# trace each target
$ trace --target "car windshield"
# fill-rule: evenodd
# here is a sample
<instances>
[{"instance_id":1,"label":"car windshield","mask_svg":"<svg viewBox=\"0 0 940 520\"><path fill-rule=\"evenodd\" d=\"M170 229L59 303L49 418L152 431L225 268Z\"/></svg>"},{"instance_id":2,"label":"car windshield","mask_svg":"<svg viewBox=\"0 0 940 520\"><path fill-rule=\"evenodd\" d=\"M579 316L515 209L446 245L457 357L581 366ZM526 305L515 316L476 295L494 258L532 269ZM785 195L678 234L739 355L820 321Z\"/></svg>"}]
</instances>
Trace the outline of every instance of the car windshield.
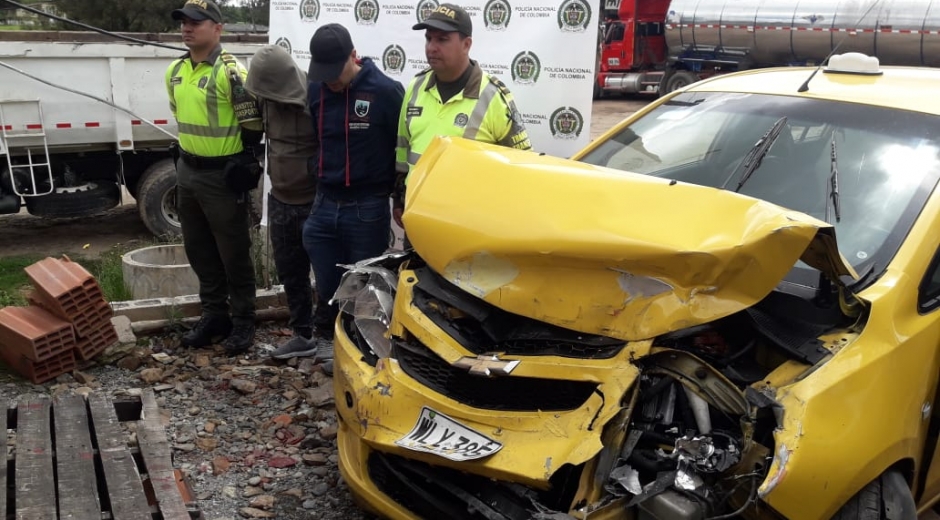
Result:
<instances>
[{"instance_id":1,"label":"car windshield","mask_svg":"<svg viewBox=\"0 0 940 520\"><path fill-rule=\"evenodd\" d=\"M686 92L661 105L592 150L581 159L587 163L712 187L739 188L746 166L740 164L755 144L783 118L783 127L757 167L739 189L740 193L814 216L835 226L840 252L859 273L883 269L895 253L937 182L940 170L940 117L860 104L782 96L736 93ZM802 285L814 286L807 266L799 263L788 278Z\"/></svg>"}]
</instances>

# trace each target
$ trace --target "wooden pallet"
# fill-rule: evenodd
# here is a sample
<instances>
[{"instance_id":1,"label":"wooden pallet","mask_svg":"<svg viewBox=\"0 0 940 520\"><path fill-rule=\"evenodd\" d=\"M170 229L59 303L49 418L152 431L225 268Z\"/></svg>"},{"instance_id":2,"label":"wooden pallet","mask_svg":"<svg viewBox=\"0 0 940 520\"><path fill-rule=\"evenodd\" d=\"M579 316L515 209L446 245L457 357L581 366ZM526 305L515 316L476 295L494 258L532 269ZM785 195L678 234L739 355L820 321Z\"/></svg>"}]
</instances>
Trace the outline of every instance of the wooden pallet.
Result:
<instances>
[{"instance_id":1,"label":"wooden pallet","mask_svg":"<svg viewBox=\"0 0 940 520\"><path fill-rule=\"evenodd\" d=\"M181 473L172 467L170 449L153 392L146 389L139 399L112 400L107 395L92 393L87 400L78 395L61 396L53 400L46 396L21 397L0 419L8 434L8 457L0 457L0 519L33 520L191 520L204 518L193 500L191 490ZM138 446L129 446L127 433L122 422L136 421Z\"/></svg>"}]
</instances>

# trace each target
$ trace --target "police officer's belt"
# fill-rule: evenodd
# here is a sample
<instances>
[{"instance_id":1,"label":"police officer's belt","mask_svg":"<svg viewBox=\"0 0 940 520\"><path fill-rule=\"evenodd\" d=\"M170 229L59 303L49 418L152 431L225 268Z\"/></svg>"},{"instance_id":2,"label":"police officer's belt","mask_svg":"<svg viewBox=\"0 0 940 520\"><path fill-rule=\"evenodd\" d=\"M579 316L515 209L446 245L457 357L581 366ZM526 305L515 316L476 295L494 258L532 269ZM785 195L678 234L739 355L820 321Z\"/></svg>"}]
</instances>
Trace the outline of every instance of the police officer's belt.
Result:
<instances>
[{"instance_id":1,"label":"police officer's belt","mask_svg":"<svg viewBox=\"0 0 940 520\"><path fill-rule=\"evenodd\" d=\"M205 157L199 156L189 153L184 150L180 149L180 157L182 161L194 169L211 170L219 170L224 169L228 161L235 157L235 155L214 157Z\"/></svg>"}]
</instances>

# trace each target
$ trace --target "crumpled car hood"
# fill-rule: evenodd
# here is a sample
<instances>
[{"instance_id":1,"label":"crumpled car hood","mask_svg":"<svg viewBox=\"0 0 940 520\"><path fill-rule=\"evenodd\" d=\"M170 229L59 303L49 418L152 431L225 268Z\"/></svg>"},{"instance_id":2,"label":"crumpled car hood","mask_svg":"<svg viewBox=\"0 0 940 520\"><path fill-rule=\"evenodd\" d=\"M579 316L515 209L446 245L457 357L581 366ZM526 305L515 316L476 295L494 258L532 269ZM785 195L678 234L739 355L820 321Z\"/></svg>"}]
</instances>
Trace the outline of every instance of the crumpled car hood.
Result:
<instances>
[{"instance_id":1,"label":"crumpled car hood","mask_svg":"<svg viewBox=\"0 0 940 520\"><path fill-rule=\"evenodd\" d=\"M462 289L506 311L578 331L629 340L640 340L715 320L747 308L767 296L799 259L833 277L857 276L837 250L832 226L806 215L736 193L613 170L574 161L503 148L458 138L438 138L427 150L409 177L404 224L415 251L436 271Z\"/></svg>"}]
</instances>

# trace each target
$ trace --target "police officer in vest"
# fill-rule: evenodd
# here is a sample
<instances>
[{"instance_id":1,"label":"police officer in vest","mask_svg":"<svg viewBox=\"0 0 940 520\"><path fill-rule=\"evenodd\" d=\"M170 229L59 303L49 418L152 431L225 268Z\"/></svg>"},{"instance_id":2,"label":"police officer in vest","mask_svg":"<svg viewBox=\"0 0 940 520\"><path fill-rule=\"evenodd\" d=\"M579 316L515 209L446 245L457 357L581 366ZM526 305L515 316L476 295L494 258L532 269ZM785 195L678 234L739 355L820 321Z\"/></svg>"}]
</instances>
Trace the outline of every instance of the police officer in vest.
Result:
<instances>
[{"instance_id":1,"label":"police officer in vest","mask_svg":"<svg viewBox=\"0 0 940 520\"><path fill-rule=\"evenodd\" d=\"M396 185L394 217L399 226L404 205L404 192L408 174L435 136L458 136L524 150L531 149L530 141L509 89L498 79L485 72L469 56L472 43L472 22L466 11L456 5L445 3L436 8L423 22L413 26L414 30L425 30L425 52L430 68L418 74L410 83L406 91L399 121L396 166L398 176Z\"/></svg>"},{"instance_id":2,"label":"police officer in vest","mask_svg":"<svg viewBox=\"0 0 940 520\"><path fill-rule=\"evenodd\" d=\"M242 86L248 71L221 47L222 16L219 7L210 0L187 0L183 7L172 12L173 19L180 22L183 41L190 52L171 63L165 75L171 108L179 127L179 144L175 151L177 174L177 205L187 257L199 280L202 315L196 326L182 337L181 344L187 347L203 347L222 339L227 353L236 354L248 350L254 339L255 295L256 291L251 249L248 191L256 186L261 172L252 148L261 142L261 121L256 102Z\"/></svg>"}]
</instances>

